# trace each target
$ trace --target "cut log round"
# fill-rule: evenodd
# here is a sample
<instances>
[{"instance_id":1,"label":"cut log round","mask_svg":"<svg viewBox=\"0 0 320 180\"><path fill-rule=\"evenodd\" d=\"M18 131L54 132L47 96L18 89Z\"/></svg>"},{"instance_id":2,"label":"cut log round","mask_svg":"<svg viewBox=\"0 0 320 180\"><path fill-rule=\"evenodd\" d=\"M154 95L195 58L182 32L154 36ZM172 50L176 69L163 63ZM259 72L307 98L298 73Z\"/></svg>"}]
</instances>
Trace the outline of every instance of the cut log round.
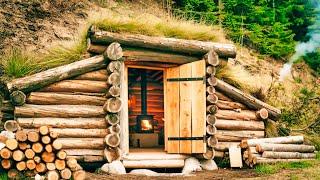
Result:
<instances>
[{"instance_id":1,"label":"cut log round","mask_svg":"<svg viewBox=\"0 0 320 180\"><path fill-rule=\"evenodd\" d=\"M119 97L120 95L120 90L121 90L119 86L111 86L107 92L106 95L107 98L114 97Z\"/></svg>"},{"instance_id":2,"label":"cut log round","mask_svg":"<svg viewBox=\"0 0 320 180\"><path fill-rule=\"evenodd\" d=\"M105 67L105 62L103 56L97 56L86 59L79 61L66 65L54 68L22 78L15 79L7 84L8 89L11 91L14 89L16 89L20 90L24 92L29 92L40 88L58 81L79 75L88 72Z\"/></svg>"},{"instance_id":3,"label":"cut log round","mask_svg":"<svg viewBox=\"0 0 320 180\"><path fill-rule=\"evenodd\" d=\"M121 66L121 62L119 61L110 61L107 67L107 71L111 73L116 72L120 72Z\"/></svg>"},{"instance_id":4,"label":"cut log round","mask_svg":"<svg viewBox=\"0 0 320 180\"><path fill-rule=\"evenodd\" d=\"M109 85L118 86L120 85L120 73L116 72L114 72L110 74L108 78L107 82Z\"/></svg>"},{"instance_id":5,"label":"cut log round","mask_svg":"<svg viewBox=\"0 0 320 180\"><path fill-rule=\"evenodd\" d=\"M48 134L49 134L49 130L48 126L41 126L39 129L40 134L44 136Z\"/></svg>"},{"instance_id":6,"label":"cut log round","mask_svg":"<svg viewBox=\"0 0 320 180\"><path fill-rule=\"evenodd\" d=\"M82 80L81 80L62 80L64 81L57 82L48 86L47 86L40 90L43 92L67 92L71 93L73 92L92 93L105 93L106 91L110 86L107 82L103 81ZM109 76L108 79L110 78Z\"/></svg>"},{"instance_id":7,"label":"cut log round","mask_svg":"<svg viewBox=\"0 0 320 180\"><path fill-rule=\"evenodd\" d=\"M43 152L41 156L42 160L43 161L47 163L49 163L54 162L55 158L55 155L52 151L51 153L44 151L46 152Z\"/></svg>"},{"instance_id":8,"label":"cut log round","mask_svg":"<svg viewBox=\"0 0 320 180\"><path fill-rule=\"evenodd\" d=\"M109 127L108 127L107 131L108 129L108 133L113 134L119 134L121 130L120 125L118 124L114 124L116 125L113 125Z\"/></svg>"},{"instance_id":9,"label":"cut log round","mask_svg":"<svg viewBox=\"0 0 320 180\"><path fill-rule=\"evenodd\" d=\"M35 152L31 149L26 149L25 151L25 155L27 159L33 159L35 155Z\"/></svg>"},{"instance_id":10,"label":"cut log round","mask_svg":"<svg viewBox=\"0 0 320 180\"><path fill-rule=\"evenodd\" d=\"M40 136L38 132L36 131L30 131L27 133L28 139L30 142L38 142L40 140Z\"/></svg>"},{"instance_id":11,"label":"cut log round","mask_svg":"<svg viewBox=\"0 0 320 180\"><path fill-rule=\"evenodd\" d=\"M10 159L12 156L12 151L7 148L4 148L0 150L0 155L2 159Z\"/></svg>"},{"instance_id":12,"label":"cut log round","mask_svg":"<svg viewBox=\"0 0 320 180\"><path fill-rule=\"evenodd\" d=\"M2 159L1 162L2 169L3 168L7 170L11 168L13 164L13 162L11 160L7 159Z\"/></svg>"},{"instance_id":13,"label":"cut log round","mask_svg":"<svg viewBox=\"0 0 320 180\"><path fill-rule=\"evenodd\" d=\"M256 112L256 116L259 117L259 118L264 120L268 118L268 110L264 108L260 109L260 110Z\"/></svg>"},{"instance_id":14,"label":"cut log round","mask_svg":"<svg viewBox=\"0 0 320 180\"><path fill-rule=\"evenodd\" d=\"M207 124L211 125L215 125L215 124L217 120L215 116L211 114L209 114L206 116L206 120Z\"/></svg>"},{"instance_id":15,"label":"cut log round","mask_svg":"<svg viewBox=\"0 0 320 180\"><path fill-rule=\"evenodd\" d=\"M315 151L315 147L314 146L306 145L288 144L280 144L264 143L260 143L256 145L256 151L261 153L265 151L285 152L295 152L308 153L312 153Z\"/></svg>"},{"instance_id":16,"label":"cut log round","mask_svg":"<svg viewBox=\"0 0 320 180\"><path fill-rule=\"evenodd\" d=\"M119 134L108 134L105 138L105 142L108 146L112 147L116 147L120 145L120 138Z\"/></svg>"},{"instance_id":17,"label":"cut log round","mask_svg":"<svg viewBox=\"0 0 320 180\"><path fill-rule=\"evenodd\" d=\"M60 176L58 172L54 170L49 170L51 171L48 171L46 175L48 180L59 180L60 178Z\"/></svg>"},{"instance_id":18,"label":"cut log round","mask_svg":"<svg viewBox=\"0 0 320 180\"><path fill-rule=\"evenodd\" d=\"M13 132L17 131L19 127L18 123L14 120L9 120L5 122L4 124L4 128L6 131L10 131Z\"/></svg>"},{"instance_id":19,"label":"cut log round","mask_svg":"<svg viewBox=\"0 0 320 180\"><path fill-rule=\"evenodd\" d=\"M65 160L57 159L55 161L55 165L57 170L61 170L65 169L66 165Z\"/></svg>"},{"instance_id":20,"label":"cut log round","mask_svg":"<svg viewBox=\"0 0 320 180\"><path fill-rule=\"evenodd\" d=\"M72 173L70 169L68 168L66 168L62 170L61 169L60 174L61 178L66 179L71 179Z\"/></svg>"},{"instance_id":21,"label":"cut log round","mask_svg":"<svg viewBox=\"0 0 320 180\"><path fill-rule=\"evenodd\" d=\"M39 156L35 156L34 159L34 160L37 164L41 162L41 158Z\"/></svg>"},{"instance_id":22,"label":"cut log round","mask_svg":"<svg viewBox=\"0 0 320 180\"><path fill-rule=\"evenodd\" d=\"M15 150L12 155L12 157L14 160L19 162L20 161L24 160L25 158L25 154L20 150Z\"/></svg>"},{"instance_id":23,"label":"cut log round","mask_svg":"<svg viewBox=\"0 0 320 180\"><path fill-rule=\"evenodd\" d=\"M212 86L207 86L206 90L207 94L215 94L215 88Z\"/></svg>"},{"instance_id":24,"label":"cut log round","mask_svg":"<svg viewBox=\"0 0 320 180\"><path fill-rule=\"evenodd\" d=\"M50 136L53 140L54 139L58 138L58 133L52 131L50 132Z\"/></svg>"},{"instance_id":25,"label":"cut log round","mask_svg":"<svg viewBox=\"0 0 320 180\"><path fill-rule=\"evenodd\" d=\"M120 60L123 56L123 52L121 46L118 42L114 42L112 43L111 43L103 54L105 58L105 59L114 60L114 61L116 60Z\"/></svg>"},{"instance_id":26,"label":"cut log round","mask_svg":"<svg viewBox=\"0 0 320 180\"><path fill-rule=\"evenodd\" d=\"M37 142L38 143L34 143L32 146L32 150L36 153L41 153L43 150L43 145L41 143Z\"/></svg>"},{"instance_id":27,"label":"cut log round","mask_svg":"<svg viewBox=\"0 0 320 180\"><path fill-rule=\"evenodd\" d=\"M217 110L218 112L218 107L215 105L209 105L206 107L207 113L213 114L211 115L216 114Z\"/></svg>"},{"instance_id":28,"label":"cut log round","mask_svg":"<svg viewBox=\"0 0 320 180\"><path fill-rule=\"evenodd\" d=\"M36 170L36 172L40 173L44 173L47 169L45 164L43 163L37 163L35 168Z\"/></svg>"},{"instance_id":29,"label":"cut log round","mask_svg":"<svg viewBox=\"0 0 320 180\"><path fill-rule=\"evenodd\" d=\"M10 95L11 103L16 106L23 106L21 105L25 104L26 100L26 96L22 91L16 90L18 91L13 91Z\"/></svg>"},{"instance_id":30,"label":"cut log round","mask_svg":"<svg viewBox=\"0 0 320 180\"><path fill-rule=\"evenodd\" d=\"M73 175L72 176L74 180L85 180L86 176L86 175L85 171L81 170L80 170L73 172Z\"/></svg>"},{"instance_id":31,"label":"cut log round","mask_svg":"<svg viewBox=\"0 0 320 180\"><path fill-rule=\"evenodd\" d=\"M216 74L216 68L213 66L210 65L206 67L206 74L211 76Z\"/></svg>"},{"instance_id":32,"label":"cut log round","mask_svg":"<svg viewBox=\"0 0 320 180\"><path fill-rule=\"evenodd\" d=\"M45 144L45 151L49 152L49 153L53 151L53 148L51 144L47 144L46 146Z\"/></svg>"},{"instance_id":33,"label":"cut log round","mask_svg":"<svg viewBox=\"0 0 320 180\"><path fill-rule=\"evenodd\" d=\"M20 163L19 161L16 165L17 170L20 171L24 171L26 168L26 162L22 161Z\"/></svg>"},{"instance_id":34,"label":"cut log round","mask_svg":"<svg viewBox=\"0 0 320 180\"><path fill-rule=\"evenodd\" d=\"M282 144L302 144L304 141L304 137L302 136L285 136L287 137L282 137L268 138L254 139L242 140L240 144L241 149L242 148L245 148L249 146L256 146L257 144L264 143Z\"/></svg>"},{"instance_id":35,"label":"cut log round","mask_svg":"<svg viewBox=\"0 0 320 180\"><path fill-rule=\"evenodd\" d=\"M20 142L18 145L20 150L25 150L31 148L30 144L29 144L25 142Z\"/></svg>"},{"instance_id":36,"label":"cut log round","mask_svg":"<svg viewBox=\"0 0 320 180\"><path fill-rule=\"evenodd\" d=\"M265 128L264 123L261 121L245 121L233 120L229 120L217 119L215 126L220 130L264 130Z\"/></svg>"},{"instance_id":37,"label":"cut log round","mask_svg":"<svg viewBox=\"0 0 320 180\"><path fill-rule=\"evenodd\" d=\"M106 149L105 147L103 154L104 152L104 158L108 160L106 161L110 163L116 160L120 160L121 156L121 152L120 148L116 147L117 148L113 148L107 147Z\"/></svg>"},{"instance_id":38,"label":"cut log round","mask_svg":"<svg viewBox=\"0 0 320 180\"><path fill-rule=\"evenodd\" d=\"M213 147L218 143L218 139L214 136L210 136L207 140L207 143L209 147Z\"/></svg>"},{"instance_id":39,"label":"cut log round","mask_svg":"<svg viewBox=\"0 0 320 180\"><path fill-rule=\"evenodd\" d=\"M307 153L291 152L278 152L268 151L264 151L262 155L262 157L266 158L281 159L313 159L317 156L316 155L315 153Z\"/></svg>"},{"instance_id":40,"label":"cut log round","mask_svg":"<svg viewBox=\"0 0 320 180\"><path fill-rule=\"evenodd\" d=\"M58 150L62 149L62 143L57 139L58 140L54 140L52 144L53 149Z\"/></svg>"},{"instance_id":41,"label":"cut log round","mask_svg":"<svg viewBox=\"0 0 320 180\"><path fill-rule=\"evenodd\" d=\"M108 124L110 125L114 125L119 123L120 122L120 118L118 114L110 114L110 113L106 115L105 118Z\"/></svg>"},{"instance_id":42,"label":"cut log round","mask_svg":"<svg viewBox=\"0 0 320 180\"><path fill-rule=\"evenodd\" d=\"M18 173L17 169L10 169L8 172L8 178L11 179L17 179L21 178L19 172Z\"/></svg>"},{"instance_id":43,"label":"cut log round","mask_svg":"<svg viewBox=\"0 0 320 180\"><path fill-rule=\"evenodd\" d=\"M171 51L169 52L203 55L209 51L213 49L220 57L236 57L236 49L234 45L228 44L222 44L210 42L197 41L193 40L184 40L172 38L156 37L152 37L143 35L123 34L108 32L104 31L102 32L97 32L90 37L92 43L98 44L102 44L106 45L114 42L118 42L125 46L139 47L165 51Z\"/></svg>"},{"instance_id":44,"label":"cut log round","mask_svg":"<svg viewBox=\"0 0 320 180\"><path fill-rule=\"evenodd\" d=\"M218 79L216 77L212 76L211 76L207 78L207 83L211 86L217 86L218 82Z\"/></svg>"},{"instance_id":45,"label":"cut log round","mask_svg":"<svg viewBox=\"0 0 320 180\"><path fill-rule=\"evenodd\" d=\"M68 158L67 161L67 165L71 170L77 167L77 163L78 164L76 159L74 158Z\"/></svg>"},{"instance_id":46,"label":"cut log round","mask_svg":"<svg viewBox=\"0 0 320 180\"><path fill-rule=\"evenodd\" d=\"M16 139L7 139L5 143L7 148L11 150L14 150L18 148L18 143Z\"/></svg>"},{"instance_id":47,"label":"cut log round","mask_svg":"<svg viewBox=\"0 0 320 180\"><path fill-rule=\"evenodd\" d=\"M220 62L218 54L213 50L210 50L206 55L205 53L204 58L206 62L206 64L214 66L218 66Z\"/></svg>"},{"instance_id":48,"label":"cut log round","mask_svg":"<svg viewBox=\"0 0 320 180\"><path fill-rule=\"evenodd\" d=\"M6 136L2 135L0 135L0 141L1 143L5 143L8 138Z\"/></svg>"},{"instance_id":49,"label":"cut log round","mask_svg":"<svg viewBox=\"0 0 320 180\"><path fill-rule=\"evenodd\" d=\"M51 140L50 136L46 135L46 136L41 137L41 142L44 144L48 144L52 141Z\"/></svg>"},{"instance_id":50,"label":"cut log round","mask_svg":"<svg viewBox=\"0 0 320 180\"><path fill-rule=\"evenodd\" d=\"M62 160L66 159L67 155L66 151L62 150L58 151L56 154L57 158L62 159Z\"/></svg>"},{"instance_id":51,"label":"cut log round","mask_svg":"<svg viewBox=\"0 0 320 180\"><path fill-rule=\"evenodd\" d=\"M15 137L17 141L22 142L26 141L28 137L27 136L27 132L23 130L18 130L15 135Z\"/></svg>"},{"instance_id":52,"label":"cut log round","mask_svg":"<svg viewBox=\"0 0 320 180\"><path fill-rule=\"evenodd\" d=\"M234 120L240 120L249 121L253 120L258 121L260 120L258 119L255 112L253 111L247 110L243 110L239 112L238 111L226 110L221 110L219 109L215 115L217 118L217 119Z\"/></svg>"},{"instance_id":53,"label":"cut log round","mask_svg":"<svg viewBox=\"0 0 320 180\"><path fill-rule=\"evenodd\" d=\"M216 134L217 130L217 128L213 125L207 125L206 128L206 133L210 135L212 135Z\"/></svg>"},{"instance_id":54,"label":"cut log round","mask_svg":"<svg viewBox=\"0 0 320 180\"><path fill-rule=\"evenodd\" d=\"M207 148L207 149L205 153L197 155L196 157L200 159L209 159L207 160L212 159L213 159L215 154L214 150L212 149L214 148L208 147Z\"/></svg>"},{"instance_id":55,"label":"cut log round","mask_svg":"<svg viewBox=\"0 0 320 180\"><path fill-rule=\"evenodd\" d=\"M219 101L215 104L217 105L219 109L230 110L238 110L236 109L246 110L247 108L246 106L242 104L237 102L233 102L221 100L217 100Z\"/></svg>"},{"instance_id":56,"label":"cut log round","mask_svg":"<svg viewBox=\"0 0 320 180\"><path fill-rule=\"evenodd\" d=\"M75 77L74 79L79 80L84 80L101 81L106 81L108 77L108 73L107 70L103 69L95 71L94 71L83 74L80 75Z\"/></svg>"},{"instance_id":57,"label":"cut log round","mask_svg":"<svg viewBox=\"0 0 320 180\"><path fill-rule=\"evenodd\" d=\"M119 98L109 98L106 102L103 107L103 109L105 112L116 113L120 111L122 106L122 100Z\"/></svg>"},{"instance_id":58,"label":"cut log round","mask_svg":"<svg viewBox=\"0 0 320 180\"><path fill-rule=\"evenodd\" d=\"M213 94L209 94L207 97L207 102L210 104L216 104L218 101L218 97L217 96Z\"/></svg>"},{"instance_id":59,"label":"cut log round","mask_svg":"<svg viewBox=\"0 0 320 180\"><path fill-rule=\"evenodd\" d=\"M56 168L55 163L46 163L46 168L50 171L57 169Z\"/></svg>"},{"instance_id":60,"label":"cut log round","mask_svg":"<svg viewBox=\"0 0 320 180\"><path fill-rule=\"evenodd\" d=\"M34 160L27 160L26 165L29 170L34 170L36 168L36 164Z\"/></svg>"}]
</instances>

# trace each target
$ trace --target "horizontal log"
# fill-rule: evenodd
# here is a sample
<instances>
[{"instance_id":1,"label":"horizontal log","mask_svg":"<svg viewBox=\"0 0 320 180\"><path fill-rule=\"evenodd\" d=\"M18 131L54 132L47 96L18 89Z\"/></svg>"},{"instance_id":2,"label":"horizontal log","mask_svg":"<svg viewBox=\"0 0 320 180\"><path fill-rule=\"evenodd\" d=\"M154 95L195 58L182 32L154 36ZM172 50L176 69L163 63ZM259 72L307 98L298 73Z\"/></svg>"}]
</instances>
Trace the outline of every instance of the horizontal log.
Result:
<instances>
[{"instance_id":1,"label":"horizontal log","mask_svg":"<svg viewBox=\"0 0 320 180\"><path fill-rule=\"evenodd\" d=\"M238 147L240 143L238 142L225 142L219 141L214 147L214 149L218 151L222 151L224 152L228 151L230 147L235 146L233 147Z\"/></svg>"},{"instance_id":2,"label":"horizontal log","mask_svg":"<svg viewBox=\"0 0 320 180\"><path fill-rule=\"evenodd\" d=\"M108 130L106 129L93 129L75 128L50 128L50 132L53 132L58 134L59 138L95 138L93 137L101 138L105 137L108 133ZM36 129L26 129L26 131L30 131L32 130L34 131Z\"/></svg>"},{"instance_id":3,"label":"horizontal log","mask_svg":"<svg viewBox=\"0 0 320 180\"><path fill-rule=\"evenodd\" d=\"M216 89L215 94L218 98L220 100L231 102L234 102L234 100L223 94L224 93L218 92Z\"/></svg>"},{"instance_id":4,"label":"horizontal log","mask_svg":"<svg viewBox=\"0 0 320 180\"><path fill-rule=\"evenodd\" d=\"M40 90L43 92L76 92L95 93L105 93L110 86L107 82L101 81L81 80L62 80L64 81L57 82L48 86L47 86Z\"/></svg>"},{"instance_id":5,"label":"horizontal log","mask_svg":"<svg viewBox=\"0 0 320 180\"><path fill-rule=\"evenodd\" d=\"M42 126L49 126L53 128L75 128L96 129L103 129L107 128L107 124L104 118L17 118L17 121L22 128L38 128Z\"/></svg>"},{"instance_id":6,"label":"horizontal log","mask_svg":"<svg viewBox=\"0 0 320 180\"><path fill-rule=\"evenodd\" d=\"M307 153L291 152L278 152L268 151L264 151L262 155L262 157L266 158L281 159L312 159L316 158L316 154L314 153Z\"/></svg>"},{"instance_id":7,"label":"horizontal log","mask_svg":"<svg viewBox=\"0 0 320 180\"><path fill-rule=\"evenodd\" d=\"M273 159L267 158L257 157L256 164L272 164L282 162L294 162L309 161L314 161L314 159Z\"/></svg>"},{"instance_id":8,"label":"horizontal log","mask_svg":"<svg viewBox=\"0 0 320 180\"><path fill-rule=\"evenodd\" d=\"M218 90L226 94L236 100L247 105L247 106L256 110L259 110L263 108L267 109L270 115L275 118L279 116L281 113L282 112L278 109L265 103L258 99L250 95L245 93L238 89L228 84L223 81L217 79L218 83L216 87Z\"/></svg>"},{"instance_id":9,"label":"horizontal log","mask_svg":"<svg viewBox=\"0 0 320 180\"><path fill-rule=\"evenodd\" d=\"M64 151L66 152L68 156L104 156L104 151L103 149L97 150L99 149L65 149Z\"/></svg>"},{"instance_id":10,"label":"horizontal log","mask_svg":"<svg viewBox=\"0 0 320 180\"><path fill-rule=\"evenodd\" d=\"M127 65L138 66L153 67L166 68L170 68L180 66L177 64L172 64L166 63L154 62L138 61L126 61L124 62L126 66Z\"/></svg>"},{"instance_id":11,"label":"horizontal log","mask_svg":"<svg viewBox=\"0 0 320 180\"><path fill-rule=\"evenodd\" d=\"M20 90L24 92L30 92L56 82L59 81L75 76L88 72L105 67L105 62L103 57L101 56L95 56L90 58L79 61L47 70L45 71L21 78L15 79L6 84L8 88L11 92L14 88L16 90Z\"/></svg>"},{"instance_id":12,"label":"horizontal log","mask_svg":"<svg viewBox=\"0 0 320 180\"><path fill-rule=\"evenodd\" d=\"M169 160L151 160L153 161L147 160L125 160L123 161L123 165L127 168L182 168L184 165L184 160L182 159L178 159L174 160L173 159Z\"/></svg>"},{"instance_id":13,"label":"horizontal log","mask_svg":"<svg viewBox=\"0 0 320 180\"><path fill-rule=\"evenodd\" d=\"M95 105L100 106L104 105L104 104L107 99L102 97L91 96L83 95L74 95L58 93L40 92L32 92L27 98L27 103L31 104L46 105L57 105L61 104L68 105Z\"/></svg>"},{"instance_id":14,"label":"horizontal log","mask_svg":"<svg viewBox=\"0 0 320 180\"><path fill-rule=\"evenodd\" d=\"M17 107L16 106L15 113L15 117L52 117L65 118L69 118L84 117L82 118L91 117L104 117L105 113L102 107L101 106L79 105L35 105L25 104L25 105Z\"/></svg>"},{"instance_id":15,"label":"horizontal log","mask_svg":"<svg viewBox=\"0 0 320 180\"><path fill-rule=\"evenodd\" d=\"M74 78L72 79L81 80L85 80L102 81L106 81L108 78L108 73L106 69L103 69L99 70L90 72L77 76Z\"/></svg>"},{"instance_id":16,"label":"horizontal log","mask_svg":"<svg viewBox=\"0 0 320 180\"><path fill-rule=\"evenodd\" d=\"M262 121L245 121L233 120L229 120L217 119L215 125L217 129L222 130L263 130L265 129L264 122Z\"/></svg>"},{"instance_id":17,"label":"horizontal log","mask_svg":"<svg viewBox=\"0 0 320 180\"><path fill-rule=\"evenodd\" d=\"M102 138L58 138L58 139L54 141L57 141L57 143L61 143L62 145L62 149L104 149L105 145L104 143L104 139Z\"/></svg>"},{"instance_id":18,"label":"horizontal log","mask_svg":"<svg viewBox=\"0 0 320 180\"><path fill-rule=\"evenodd\" d=\"M107 45L113 42L118 42L122 45L127 46L138 47L159 50L165 51L182 53L199 55L203 55L212 49L221 57L236 57L236 49L234 45L230 44L223 44L219 43L207 42L192 40L185 40L172 38L156 37L141 35L126 34L122 33L121 34L103 31L99 31L94 33L90 38L92 43L101 44Z\"/></svg>"},{"instance_id":19,"label":"horizontal log","mask_svg":"<svg viewBox=\"0 0 320 180\"><path fill-rule=\"evenodd\" d=\"M73 158L77 160L79 162L84 162L88 163L93 162L100 162L105 161L104 157L102 156L97 156L86 155L82 156L68 156L69 158Z\"/></svg>"},{"instance_id":20,"label":"horizontal log","mask_svg":"<svg viewBox=\"0 0 320 180\"><path fill-rule=\"evenodd\" d=\"M237 102L233 102L221 100L217 100L219 101L215 104L217 105L219 109L230 110L239 109L243 110L246 110L247 108L246 106L242 104Z\"/></svg>"},{"instance_id":21,"label":"horizontal log","mask_svg":"<svg viewBox=\"0 0 320 180\"><path fill-rule=\"evenodd\" d=\"M257 144L264 143L282 144L302 144L304 141L304 137L302 136L287 136L285 137L281 137L267 138L253 139L243 140L240 145L243 148L245 148L249 146L256 146Z\"/></svg>"},{"instance_id":22,"label":"horizontal log","mask_svg":"<svg viewBox=\"0 0 320 180\"><path fill-rule=\"evenodd\" d=\"M218 119L235 120L242 120L249 121L253 120L258 121L259 119L254 111L246 110L237 111L227 110L221 110L219 109L215 115Z\"/></svg>"},{"instance_id":23,"label":"horizontal log","mask_svg":"<svg viewBox=\"0 0 320 180\"><path fill-rule=\"evenodd\" d=\"M297 152L306 153L310 153L315 151L315 147L313 146L308 145L304 145L298 144L300 145L294 144L279 144L265 143L261 143L256 145L256 151L260 152L261 153L265 151L285 152Z\"/></svg>"},{"instance_id":24,"label":"horizontal log","mask_svg":"<svg viewBox=\"0 0 320 180\"><path fill-rule=\"evenodd\" d=\"M233 142L238 141L240 142L241 140L251 138L260 138L265 136L264 131L233 131L221 130L217 130L216 136L219 141Z\"/></svg>"}]
</instances>

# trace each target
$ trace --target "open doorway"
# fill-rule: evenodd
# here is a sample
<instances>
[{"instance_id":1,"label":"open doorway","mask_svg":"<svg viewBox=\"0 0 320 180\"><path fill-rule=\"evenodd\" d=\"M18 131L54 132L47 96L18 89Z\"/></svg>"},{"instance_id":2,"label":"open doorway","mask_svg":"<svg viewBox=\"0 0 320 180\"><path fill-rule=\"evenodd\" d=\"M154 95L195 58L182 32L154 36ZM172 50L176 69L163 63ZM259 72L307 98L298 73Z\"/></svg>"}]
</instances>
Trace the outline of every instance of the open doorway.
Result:
<instances>
[{"instance_id":1,"label":"open doorway","mask_svg":"<svg viewBox=\"0 0 320 180\"><path fill-rule=\"evenodd\" d=\"M128 104L129 126L129 142L130 152L149 151L164 151L164 102L163 71L159 70L136 68L132 68L128 67Z\"/></svg>"}]
</instances>

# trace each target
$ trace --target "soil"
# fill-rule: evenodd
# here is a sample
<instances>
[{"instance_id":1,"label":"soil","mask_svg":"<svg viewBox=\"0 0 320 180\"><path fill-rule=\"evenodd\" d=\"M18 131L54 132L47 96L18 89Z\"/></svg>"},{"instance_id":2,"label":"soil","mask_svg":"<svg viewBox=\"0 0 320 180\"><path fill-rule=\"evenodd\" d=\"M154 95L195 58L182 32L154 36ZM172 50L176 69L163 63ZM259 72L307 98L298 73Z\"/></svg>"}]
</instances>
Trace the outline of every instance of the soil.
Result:
<instances>
[{"instance_id":1,"label":"soil","mask_svg":"<svg viewBox=\"0 0 320 180\"><path fill-rule=\"evenodd\" d=\"M59 0L32 0L28 1L22 0L0 0L0 52L4 52L5 49L9 49L12 47L17 47L25 49L29 51L41 51L46 49L53 41L60 40L67 40L71 39L82 21L86 18L87 14L85 12L88 1L74 0L67 1Z\"/></svg>"}]
</instances>

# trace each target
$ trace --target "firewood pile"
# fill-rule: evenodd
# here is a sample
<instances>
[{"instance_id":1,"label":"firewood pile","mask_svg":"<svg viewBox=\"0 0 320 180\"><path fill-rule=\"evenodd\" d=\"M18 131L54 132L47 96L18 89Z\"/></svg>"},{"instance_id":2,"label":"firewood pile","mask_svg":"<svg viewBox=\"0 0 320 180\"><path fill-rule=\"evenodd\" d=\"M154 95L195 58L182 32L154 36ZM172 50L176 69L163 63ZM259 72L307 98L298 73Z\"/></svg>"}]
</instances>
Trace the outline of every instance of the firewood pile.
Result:
<instances>
[{"instance_id":1,"label":"firewood pile","mask_svg":"<svg viewBox=\"0 0 320 180\"><path fill-rule=\"evenodd\" d=\"M240 146L243 150L243 159L246 164L250 167L252 167L257 164L267 163L286 162L294 162L304 160L315 159L316 156L315 151L315 147L310 145L305 145L303 136L289 136L285 137L265 138L243 140L241 141Z\"/></svg>"},{"instance_id":2,"label":"firewood pile","mask_svg":"<svg viewBox=\"0 0 320 180\"><path fill-rule=\"evenodd\" d=\"M33 177L37 174L46 176L48 180L69 179L72 177L76 180L80 180L85 178L85 171L83 171L81 166L78 164L76 159L67 157L67 153L62 148L62 144L57 139L59 135L55 132L50 130L48 126L42 126L35 130L17 129L18 126L15 121L7 121L5 127L6 129L15 130L15 136L10 130L5 132L11 132L11 137L2 135L0 137L1 143L6 145L0 150L1 164L2 168L8 171L8 177L11 179L19 178L22 174Z\"/></svg>"}]
</instances>

